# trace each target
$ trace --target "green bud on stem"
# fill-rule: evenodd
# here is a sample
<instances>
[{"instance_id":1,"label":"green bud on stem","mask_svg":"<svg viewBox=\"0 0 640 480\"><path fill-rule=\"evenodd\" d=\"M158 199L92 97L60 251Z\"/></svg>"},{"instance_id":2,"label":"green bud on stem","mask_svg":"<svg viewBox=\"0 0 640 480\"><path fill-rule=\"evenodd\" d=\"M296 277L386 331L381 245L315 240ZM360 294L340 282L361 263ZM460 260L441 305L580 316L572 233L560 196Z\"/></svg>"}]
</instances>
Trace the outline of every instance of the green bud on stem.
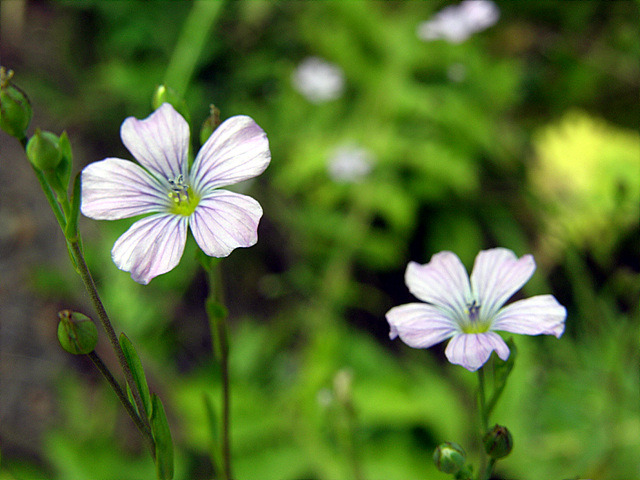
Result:
<instances>
[{"instance_id":1,"label":"green bud on stem","mask_svg":"<svg viewBox=\"0 0 640 480\"><path fill-rule=\"evenodd\" d=\"M221 123L220 116L220 111L212 103L210 106L210 114L204 121L200 131L200 139L201 145L204 144L211 135L220 124Z\"/></svg>"},{"instance_id":2,"label":"green bud on stem","mask_svg":"<svg viewBox=\"0 0 640 480\"><path fill-rule=\"evenodd\" d=\"M26 131L30 123L32 116L32 110L30 102L26 94L11 82L13 75L13 71L0 67L0 128L10 135L22 142L26 136Z\"/></svg>"},{"instance_id":3,"label":"green bud on stem","mask_svg":"<svg viewBox=\"0 0 640 480\"><path fill-rule=\"evenodd\" d=\"M58 136L50 132L37 129L27 144L26 151L27 157L34 167L41 171L52 171L58 166L62 159L62 152L59 144L60 140Z\"/></svg>"},{"instance_id":4,"label":"green bud on stem","mask_svg":"<svg viewBox=\"0 0 640 480\"><path fill-rule=\"evenodd\" d=\"M463 448L454 442L446 442L439 445L435 450L433 456L434 462L437 468L444 473L453 474L457 473L464 467L466 460L466 454Z\"/></svg>"},{"instance_id":5,"label":"green bud on stem","mask_svg":"<svg viewBox=\"0 0 640 480\"><path fill-rule=\"evenodd\" d=\"M507 428L496 424L496 425L483 436L483 442L485 451L492 459L496 460L507 456L511 451L513 447L513 439Z\"/></svg>"},{"instance_id":6,"label":"green bud on stem","mask_svg":"<svg viewBox=\"0 0 640 480\"><path fill-rule=\"evenodd\" d=\"M74 355L85 354L89 354L94 350L97 343L98 335L97 329L93 321L88 317L80 313L68 310L64 310L58 313L60 320L58 327L58 338L60 343L64 350Z\"/></svg>"}]
</instances>

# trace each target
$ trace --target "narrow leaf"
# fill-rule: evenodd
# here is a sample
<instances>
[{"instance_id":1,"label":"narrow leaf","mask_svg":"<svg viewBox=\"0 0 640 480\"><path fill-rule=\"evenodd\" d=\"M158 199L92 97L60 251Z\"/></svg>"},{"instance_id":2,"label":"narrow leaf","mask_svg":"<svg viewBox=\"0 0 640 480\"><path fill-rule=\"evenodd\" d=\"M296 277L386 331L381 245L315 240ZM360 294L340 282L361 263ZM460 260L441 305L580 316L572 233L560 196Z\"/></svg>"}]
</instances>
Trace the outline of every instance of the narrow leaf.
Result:
<instances>
[{"instance_id":1,"label":"narrow leaf","mask_svg":"<svg viewBox=\"0 0 640 480\"><path fill-rule=\"evenodd\" d=\"M138 355L133 345L126 335L122 333L119 338L121 347L128 365L131 370L137 389L140 394L146 414L148 418L151 416L152 409L150 393L142 365Z\"/></svg>"},{"instance_id":2,"label":"narrow leaf","mask_svg":"<svg viewBox=\"0 0 640 480\"><path fill-rule=\"evenodd\" d=\"M159 480L171 480L174 474L173 445L169 426L164 408L160 399L155 393L152 397L152 412L150 420L152 432L155 444L156 460L155 458L157 476Z\"/></svg>"},{"instance_id":3,"label":"narrow leaf","mask_svg":"<svg viewBox=\"0 0 640 480\"><path fill-rule=\"evenodd\" d=\"M214 407L212 399L210 395L205 393L203 397L207 419L209 430L209 435L211 442L210 450L211 452L211 458L214 469L217 473L222 464L220 438L218 421L215 407Z\"/></svg>"}]
</instances>

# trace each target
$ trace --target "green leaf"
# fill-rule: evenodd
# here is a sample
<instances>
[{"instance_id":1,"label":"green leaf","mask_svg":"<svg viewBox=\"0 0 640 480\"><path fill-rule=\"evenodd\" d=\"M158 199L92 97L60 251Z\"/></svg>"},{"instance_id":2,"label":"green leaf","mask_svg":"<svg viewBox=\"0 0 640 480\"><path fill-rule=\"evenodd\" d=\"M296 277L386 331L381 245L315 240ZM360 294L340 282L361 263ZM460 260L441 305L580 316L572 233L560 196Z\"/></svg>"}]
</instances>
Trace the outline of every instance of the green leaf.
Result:
<instances>
[{"instance_id":1,"label":"green leaf","mask_svg":"<svg viewBox=\"0 0 640 480\"><path fill-rule=\"evenodd\" d=\"M220 466L222 465L221 450L218 420L215 408L211 396L206 393L203 396L211 443L211 458L215 471L219 471Z\"/></svg>"},{"instance_id":2,"label":"green leaf","mask_svg":"<svg viewBox=\"0 0 640 480\"><path fill-rule=\"evenodd\" d=\"M489 416L500 397L506 385L507 380L515 364L517 356L517 348L512 338L509 338L506 343L510 350L509 358L505 361L501 360L495 353L492 354L494 358L493 381L493 393L487 405L487 416Z\"/></svg>"},{"instance_id":3,"label":"green leaf","mask_svg":"<svg viewBox=\"0 0 640 480\"><path fill-rule=\"evenodd\" d=\"M156 458L155 457L157 477L161 480L171 480L174 474L173 445L169 425L166 416L164 408L160 399L155 393L152 397L152 412L150 420L153 438L154 437Z\"/></svg>"},{"instance_id":4,"label":"green leaf","mask_svg":"<svg viewBox=\"0 0 640 480\"><path fill-rule=\"evenodd\" d=\"M126 335L122 333L119 338L121 347L128 365L132 373L134 381L142 399L143 404L147 417L150 418L152 414L152 408L150 394L148 386L142 365L138 355L133 345Z\"/></svg>"}]
</instances>

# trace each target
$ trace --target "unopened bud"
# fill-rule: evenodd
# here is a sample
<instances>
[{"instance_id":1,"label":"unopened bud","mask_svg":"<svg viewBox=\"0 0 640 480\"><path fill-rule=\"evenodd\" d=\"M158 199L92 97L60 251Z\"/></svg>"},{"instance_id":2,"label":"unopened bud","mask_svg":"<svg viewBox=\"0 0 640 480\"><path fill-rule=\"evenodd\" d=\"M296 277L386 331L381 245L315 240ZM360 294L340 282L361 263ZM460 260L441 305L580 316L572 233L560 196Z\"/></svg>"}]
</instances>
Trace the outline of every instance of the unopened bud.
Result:
<instances>
[{"instance_id":1,"label":"unopened bud","mask_svg":"<svg viewBox=\"0 0 640 480\"><path fill-rule=\"evenodd\" d=\"M211 135L220 124L221 123L220 116L220 111L212 103L210 106L210 114L205 120L201 128L200 135L200 141L203 145Z\"/></svg>"},{"instance_id":2,"label":"unopened bud","mask_svg":"<svg viewBox=\"0 0 640 480\"><path fill-rule=\"evenodd\" d=\"M0 67L0 128L10 135L21 141L25 138L27 129L30 123L32 115L32 109L28 98L24 92L10 81L14 75L12 70L7 71L4 67Z\"/></svg>"},{"instance_id":3,"label":"unopened bud","mask_svg":"<svg viewBox=\"0 0 640 480\"><path fill-rule=\"evenodd\" d=\"M64 310L58 313L60 320L58 327L58 338L60 343L64 350L74 355L91 353L94 350L97 343L98 335L97 329L93 321L88 317L80 313L68 310Z\"/></svg>"},{"instance_id":4,"label":"unopened bud","mask_svg":"<svg viewBox=\"0 0 640 480\"><path fill-rule=\"evenodd\" d=\"M434 462L437 468L444 473L453 474L459 472L464 467L466 460L466 454L463 448L454 442L446 442L439 445L435 450L433 456Z\"/></svg>"},{"instance_id":5,"label":"unopened bud","mask_svg":"<svg viewBox=\"0 0 640 480\"><path fill-rule=\"evenodd\" d=\"M47 131L43 131L36 129L35 133L30 139L27 145L26 150L27 157L34 167L42 171L52 171L57 167L62 159L62 152L59 144L60 138L52 133Z\"/></svg>"},{"instance_id":6,"label":"unopened bud","mask_svg":"<svg viewBox=\"0 0 640 480\"><path fill-rule=\"evenodd\" d=\"M496 425L484 435L483 440L485 451L492 459L499 459L508 455L511 451L513 447L513 439L510 433L506 427L498 425Z\"/></svg>"}]
</instances>

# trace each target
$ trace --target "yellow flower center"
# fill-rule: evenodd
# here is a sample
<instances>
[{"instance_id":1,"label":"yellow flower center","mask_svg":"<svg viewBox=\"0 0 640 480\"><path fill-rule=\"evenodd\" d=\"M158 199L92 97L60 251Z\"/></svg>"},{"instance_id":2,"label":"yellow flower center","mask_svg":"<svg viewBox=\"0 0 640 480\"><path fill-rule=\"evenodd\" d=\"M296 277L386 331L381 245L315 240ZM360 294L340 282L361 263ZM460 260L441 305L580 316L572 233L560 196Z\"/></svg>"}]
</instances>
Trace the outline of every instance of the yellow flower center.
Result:
<instances>
[{"instance_id":1,"label":"yellow flower center","mask_svg":"<svg viewBox=\"0 0 640 480\"><path fill-rule=\"evenodd\" d=\"M486 322L480 321L479 317L480 305L477 304L475 299L469 304L467 305L466 312L468 321L464 321L461 326L464 333L470 334L481 333L485 332L489 330L489 324Z\"/></svg>"},{"instance_id":2,"label":"yellow flower center","mask_svg":"<svg viewBox=\"0 0 640 480\"><path fill-rule=\"evenodd\" d=\"M168 195L172 202L170 212L177 215L190 216L195 210L199 203L200 197L194 193L190 186L185 183L183 175L181 174L173 180L168 180L171 188L171 190Z\"/></svg>"}]
</instances>

